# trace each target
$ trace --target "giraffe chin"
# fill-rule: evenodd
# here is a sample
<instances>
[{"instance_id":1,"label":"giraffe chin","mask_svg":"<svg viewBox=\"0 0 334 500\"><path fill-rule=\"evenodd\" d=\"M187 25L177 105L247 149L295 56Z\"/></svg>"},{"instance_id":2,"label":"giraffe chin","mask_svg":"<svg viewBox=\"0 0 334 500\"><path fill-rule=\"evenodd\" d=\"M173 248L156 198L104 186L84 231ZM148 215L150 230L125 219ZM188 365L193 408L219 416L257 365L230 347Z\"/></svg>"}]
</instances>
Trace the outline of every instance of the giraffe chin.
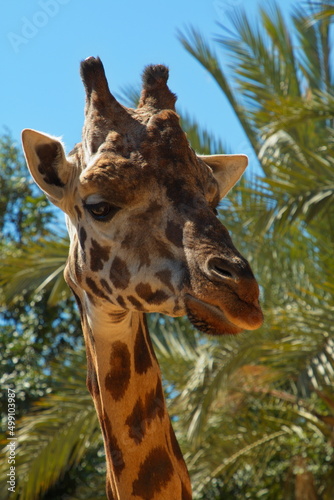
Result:
<instances>
[{"instance_id":1,"label":"giraffe chin","mask_svg":"<svg viewBox=\"0 0 334 500\"><path fill-rule=\"evenodd\" d=\"M246 329L249 330L255 328L252 326L248 326L242 327L231 322L220 308L203 301L189 294L185 295L185 303L187 315L191 323L199 330L207 334L216 335L237 334Z\"/></svg>"}]
</instances>

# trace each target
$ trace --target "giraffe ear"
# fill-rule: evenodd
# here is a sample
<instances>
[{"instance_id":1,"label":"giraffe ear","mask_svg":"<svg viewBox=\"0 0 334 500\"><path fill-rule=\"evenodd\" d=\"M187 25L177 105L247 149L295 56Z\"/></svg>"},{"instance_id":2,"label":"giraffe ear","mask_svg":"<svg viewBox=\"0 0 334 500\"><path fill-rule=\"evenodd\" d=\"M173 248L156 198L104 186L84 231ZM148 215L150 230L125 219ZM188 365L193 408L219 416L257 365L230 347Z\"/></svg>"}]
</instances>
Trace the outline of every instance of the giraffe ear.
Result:
<instances>
[{"instance_id":1,"label":"giraffe ear","mask_svg":"<svg viewBox=\"0 0 334 500\"><path fill-rule=\"evenodd\" d=\"M66 159L64 149L62 143L57 139L45 134L29 129L25 129L22 133L22 143L28 167L31 174L36 183L46 194L52 203L58 205L64 195L65 185L68 180L71 169L69 164Z\"/></svg>"},{"instance_id":2,"label":"giraffe ear","mask_svg":"<svg viewBox=\"0 0 334 500\"><path fill-rule=\"evenodd\" d=\"M213 170L213 174L219 185L220 193L222 199L240 178L248 165L248 156L241 154L234 154L232 155L212 155L208 156L200 155L198 156Z\"/></svg>"}]
</instances>

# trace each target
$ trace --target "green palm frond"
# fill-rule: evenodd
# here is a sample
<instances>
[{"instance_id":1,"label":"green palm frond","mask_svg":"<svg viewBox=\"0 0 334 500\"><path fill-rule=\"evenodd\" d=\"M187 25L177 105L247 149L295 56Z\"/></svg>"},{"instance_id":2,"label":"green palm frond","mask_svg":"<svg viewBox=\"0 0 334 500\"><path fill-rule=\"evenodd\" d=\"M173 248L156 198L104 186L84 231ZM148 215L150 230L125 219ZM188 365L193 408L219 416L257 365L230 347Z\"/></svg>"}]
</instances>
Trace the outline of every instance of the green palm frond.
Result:
<instances>
[{"instance_id":1,"label":"green palm frond","mask_svg":"<svg viewBox=\"0 0 334 500\"><path fill-rule=\"evenodd\" d=\"M316 411L308 406L301 400L279 391L271 391L261 396L257 391L253 392L246 386L239 388L239 400L234 394L227 409L223 407L221 414L216 413L216 420L211 418L210 427L206 429L207 440L202 443L201 451L191 465L195 473L194 480L194 488L197 499L200 492L207 491L211 484L220 478L225 491L229 489L229 483L236 485L240 474L244 474L247 486L243 493L256 495L258 488L252 485L251 476L255 477L255 483L268 488L267 498L279 498L280 485L284 476L287 478L294 459L293 453L310 457L307 461L313 461L317 455L331 453L327 441L333 430L332 424L328 425ZM273 471L280 473L273 483ZM325 466L329 475L331 469ZM247 411L247 419L242 418ZM217 440L217 448L212 444ZM206 469L203 464L209 464ZM238 418L234 417L237 412Z\"/></svg>"},{"instance_id":2,"label":"green palm frond","mask_svg":"<svg viewBox=\"0 0 334 500\"><path fill-rule=\"evenodd\" d=\"M334 9L333 5L331 1L326 1L319 0L315 1L309 2L312 7L313 5L313 13L306 18L306 27L311 26L320 21L326 20L334 16Z\"/></svg>"},{"instance_id":3,"label":"green palm frond","mask_svg":"<svg viewBox=\"0 0 334 500\"><path fill-rule=\"evenodd\" d=\"M202 154L223 154L226 150L226 146L224 147L222 142L213 134L202 128L195 120L185 113L181 113L181 123L183 130L187 133L187 137L192 147L197 153Z\"/></svg>"},{"instance_id":4,"label":"green palm frond","mask_svg":"<svg viewBox=\"0 0 334 500\"><path fill-rule=\"evenodd\" d=\"M334 115L334 98L332 94L322 91L314 90L310 91L306 98L279 97L268 101L265 109L261 110L257 113L257 119L265 125L261 130L264 139L269 138L274 134L282 130L288 132L294 131L295 126L307 123L311 126L316 124L317 121L325 122L329 127ZM329 135L328 139L331 139L330 130L328 130Z\"/></svg>"},{"instance_id":5,"label":"green palm frond","mask_svg":"<svg viewBox=\"0 0 334 500\"><path fill-rule=\"evenodd\" d=\"M260 158L265 166L266 171L271 171L271 176L263 180L272 194L272 199L276 201L276 209L268 221L266 229L270 227L270 223L276 223L278 229L282 229L297 220L304 220L307 224L314 220L321 220L325 213L333 215L334 185L334 164L331 153L332 147L322 146L324 152L311 150L302 144L298 144L287 132L276 132L264 144L260 152Z\"/></svg>"},{"instance_id":6,"label":"green palm frond","mask_svg":"<svg viewBox=\"0 0 334 500\"><path fill-rule=\"evenodd\" d=\"M334 107L331 82L332 69L329 55L329 19L304 27L310 12L303 9L295 9L292 20L300 43L300 50L296 49L291 30L277 4L273 2L269 7L260 10L261 22L251 21L242 9L235 9L229 17L232 31L221 25L222 34L216 36L216 41L227 57L232 69L230 77L222 68L217 55L199 32L192 28L178 35L182 44L214 78L228 99L258 155L266 177L265 181L275 204L269 203L268 209L261 203L263 229L268 230L274 222L279 230L298 219L307 222L323 217L333 207L333 154L332 127Z\"/></svg>"},{"instance_id":7,"label":"green palm frond","mask_svg":"<svg viewBox=\"0 0 334 500\"><path fill-rule=\"evenodd\" d=\"M299 95L299 84L297 76L297 67L293 45L290 35L290 31L285 22L281 11L276 4L272 3L271 7L261 11L261 23L252 21L242 9L235 9L230 16L230 21L233 27L232 34L224 36L220 35L215 39L225 49L233 65L237 68L236 73L236 82L243 95L243 102L246 102L256 110L259 106L264 104L273 95ZM257 64L252 63L257 60ZM225 32L224 27L220 26Z\"/></svg>"},{"instance_id":8,"label":"green palm frond","mask_svg":"<svg viewBox=\"0 0 334 500\"><path fill-rule=\"evenodd\" d=\"M64 280L63 276L68 254L68 239L61 239L60 241L46 240L41 240L37 243L33 243L5 256L0 265L0 284L3 290L3 302L9 304L24 293L37 294L43 290L47 290L49 294L48 305L53 305L70 295L69 289Z\"/></svg>"},{"instance_id":9,"label":"green palm frond","mask_svg":"<svg viewBox=\"0 0 334 500\"><path fill-rule=\"evenodd\" d=\"M197 30L190 27L183 32L179 31L178 36L179 40L188 52L210 73L218 85L222 90L228 99L236 114L250 141L256 153L258 150L258 143L256 135L251 124L247 118L244 107L237 97L237 94L229 83L227 78L220 64L219 63L217 55L205 40L202 34Z\"/></svg>"}]
</instances>

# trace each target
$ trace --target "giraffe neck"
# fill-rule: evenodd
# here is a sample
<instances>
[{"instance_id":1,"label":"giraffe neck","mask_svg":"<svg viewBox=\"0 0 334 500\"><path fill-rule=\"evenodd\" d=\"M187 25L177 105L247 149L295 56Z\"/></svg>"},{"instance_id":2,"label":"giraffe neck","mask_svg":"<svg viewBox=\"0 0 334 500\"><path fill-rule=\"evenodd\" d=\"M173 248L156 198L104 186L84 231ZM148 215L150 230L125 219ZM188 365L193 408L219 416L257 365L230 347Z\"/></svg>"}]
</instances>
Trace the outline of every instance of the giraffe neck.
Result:
<instances>
[{"instance_id":1,"label":"giraffe neck","mask_svg":"<svg viewBox=\"0 0 334 500\"><path fill-rule=\"evenodd\" d=\"M88 366L87 385L92 395L103 433L107 464L107 491L108 499L161 499L188 500L192 499L189 476L167 412L162 386L160 369L154 353L144 314L135 312L126 312L100 320L104 317L99 313L99 324L83 317L83 324L86 342Z\"/></svg>"}]
</instances>

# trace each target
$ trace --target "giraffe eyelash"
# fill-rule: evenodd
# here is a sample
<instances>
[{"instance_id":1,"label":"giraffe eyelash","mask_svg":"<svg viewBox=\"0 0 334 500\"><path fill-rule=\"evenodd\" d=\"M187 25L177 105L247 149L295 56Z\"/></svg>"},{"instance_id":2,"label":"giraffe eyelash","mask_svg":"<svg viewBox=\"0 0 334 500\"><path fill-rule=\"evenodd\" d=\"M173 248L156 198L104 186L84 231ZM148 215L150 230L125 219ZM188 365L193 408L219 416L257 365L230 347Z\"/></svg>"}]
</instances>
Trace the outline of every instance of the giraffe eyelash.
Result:
<instances>
[{"instance_id":1,"label":"giraffe eyelash","mask_svg":"<svg viewBox=\"0 0 334 500\"><path fill-rule=\"evenodd\" d=\"M107 222L111 220L121 208L114 206L109 203L105 201L100 201L102 202L88 204L88 203L84 204L84 207L96 221Z\"/></svg>"}]
</instances>

